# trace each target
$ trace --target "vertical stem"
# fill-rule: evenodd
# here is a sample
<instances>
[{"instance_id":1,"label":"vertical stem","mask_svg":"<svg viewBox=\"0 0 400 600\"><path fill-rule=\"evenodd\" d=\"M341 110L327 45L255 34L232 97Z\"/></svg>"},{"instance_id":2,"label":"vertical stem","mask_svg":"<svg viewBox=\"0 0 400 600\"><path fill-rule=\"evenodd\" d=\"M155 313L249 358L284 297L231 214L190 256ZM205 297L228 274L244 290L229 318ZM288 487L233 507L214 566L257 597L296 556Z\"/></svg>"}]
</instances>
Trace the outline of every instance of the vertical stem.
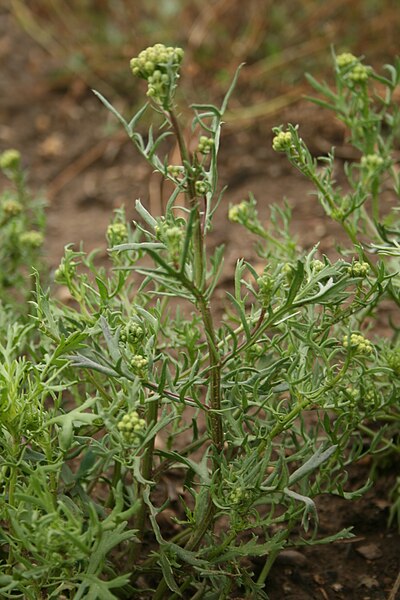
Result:
<instances>
[{"instance_id":1,"label":"vertical stem","mask_svg":"<svg viewBox=\"0 0 400 600\"><path fill-rule=\"evenodd\" d=\"M223 448L223 433L221 416L218 412L221 408L221 367L214 327L210 306L203 296L202 291L205 275L205 257L203 233L201 227L200 214L195 189L195 182L190 172L188 172L188 190L187 195L190 207L195 211L195 216L193 246L195 275L195 284L199 291L197 301L202 318L207 339L209 354L209 363L211 371L210 380L210 404L211 408L210 423L212 439L216 452L220 453ZM187 148L179 123L172 108L168 113L169 118L177 139L183 164L188 171L192 163L192 158Z\"/></svg>"},{"instance_id":2,"label":"vertical stem","mask_svg":"<svg viewBox=\"0 0 400 600\"><path fill-rule=\"evenodd\" d=\"M379 177L375 177L371 187L372 201L372 217L375 223L379 223Z\"/></svg>"},{"instance_id":3,"label":"vertical stem","mask_svg":"<svg viewBox=\"0 0 400 600\"><path fill-rule=\"evenodd\" d=\"M221 361L210 306L204 295L203 290L205 278L206 266L204 239L201 223L199 205L195 187L195 180L191 170L192 164L192 158L186 146L179 123L172 109L167 113L176 136L180 151L182 161L187 173L188 187L186 195L189 206L194 213L193 239L194 269L194 281L197 291L196 295L197 305L201 315L208 346L210 374L209 381L209 400L210 406L209 425L213 447L213 473L218 472L219 456L223 449L223 435L222 418L220 413L221 407ZM206 509L203 517L192 533L185 547L189 550L195 550L201 542L204 536L213 524L215 507L210 494L209 496ZM168 589L164 578L160 583L153 598L157 600L164 599Z\"/></svg>"},{"instance_id":4,"label":"vertical stem","mask_svg":"<svg viewBox=\"0 0 400 600\"><path fill-rule=\"evenodd\" d=\"M194 212L193 235L194 263L194 282L200 291L203 287L205 268L204 243L200 215L198 199L196 195L195 182L193 178L193 174L190 170L192 163L192 157L187 148L181 129L180 125L172 108L168 113L170 121L177 139L183 165L187 171L188 179L188 188L186 195L189 206Z\"/></svg>"},{"instance_id":5,"label":"vertical stem","mask_svg":"<svg viewBox=\"0 0 400 600\"><path fill-rule=\"evenodd\" d=\"M140 540L139 543L132 545L130 556L131 561L134 561L138 558L145 530L147 512L147 508L143 498L143 484L139 484L138 489L138 494L140 501L140 505L138 511L135 516L135 527L137 530L137 536ZM144 479L150 480L152 476L155 437L153 436L146 446L143 457L142 464L142 474ZM158 396L156 398L148 402L145 415L146 423L147 427L149 427L157 421L158 411Z\"/></svg>"}]
</instances>

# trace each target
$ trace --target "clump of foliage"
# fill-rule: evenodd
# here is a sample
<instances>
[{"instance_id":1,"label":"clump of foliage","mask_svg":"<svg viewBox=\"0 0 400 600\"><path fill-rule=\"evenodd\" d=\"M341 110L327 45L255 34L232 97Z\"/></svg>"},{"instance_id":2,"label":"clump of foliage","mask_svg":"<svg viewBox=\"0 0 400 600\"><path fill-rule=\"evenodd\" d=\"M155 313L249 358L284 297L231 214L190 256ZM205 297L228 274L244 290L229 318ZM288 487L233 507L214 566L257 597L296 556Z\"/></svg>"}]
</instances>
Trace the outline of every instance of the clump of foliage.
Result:
<instances>
[{"instance_id":1,"label":"clump of foliage","mask_svg":"<svg viewBox=\"0 0 400 600\"><path fill-rule=\"evenodd\" d=\"M30 196L26 183L26 178L22 167L20 152L14 149L10 149L3 152L0 156L0 169L11 184L0 194L0 302L7 303L20 302L22 308L32 291L32 285L29 285L29 278L32 272L32 268L40 269L42 264L41 257L41 249L44 239L45 218L43 210L43 202Z\"/></svg>"},{"instance_id":2,"label":"clump of foliage","mask_svg":"<svg viewBox=\"0 0 400 600\"><path fill-rule=\"evenodd\" d=\"M3 310L0 321L1 459L0 590L3 598L154 598L230 598L234 594L254 598L268 598L267 575L281 549L328 542L351 536L350 529L320 536L315 498L322 493L353 499L369 488L351 489L347 468L364 457L398 449L399 333L393 325L393 339L381 339L374 327L382 300L400 305L398 206L388 210L380 204L383 181L398 199L400 179L392 155L400 118L391 96L400 79L400 63L387 67L388 76L379 75L349 53L335 57L336 89L309 79L326 99L317 101L330 108L346 123L350 142L360 151L360 159L345 166L350 190L344 192L334 183L334 154L316 160L294 126L276 128L272 146L315 184L318 198L330 218L340 222L350 241L339 260L318 255L318 244L307 254L296 247L289 232L289 211L274 206L268 227L259 220L254 197L230 208L228 217L259 237L258 252L266 267L260 273L245 259L238 259L225 315L216 323L213 294L219 283L225 249L209 247L208 236L221 200L217 163L222 119L237 79L237 73L221 106L193 104L192 130L198 146L187 145L174 98L183 51L158 44L131 61L133 74L147 80L149 101L127 122L105 98L96 93L122 124L138 151L174 188L162 217L155 217L137 200L138 222L131 227L120 208L106 232L113 269L109 273L93 264L93 257L68 247L54 278L67 287L75 301L69 307L55 302L36 276L36 289L30 323L16 319L13 304ZM171 164L161 150L172 136L180 148L180 164ZM153 111L155 124L144 138L136 129L144 111ZM180 483L177 497L170 497L166 480L173 475ZM264 558L264 565L256 575L248 565L252 557ZM384 96L372 92L377 83Z\"/></svg>"}]
</instances>

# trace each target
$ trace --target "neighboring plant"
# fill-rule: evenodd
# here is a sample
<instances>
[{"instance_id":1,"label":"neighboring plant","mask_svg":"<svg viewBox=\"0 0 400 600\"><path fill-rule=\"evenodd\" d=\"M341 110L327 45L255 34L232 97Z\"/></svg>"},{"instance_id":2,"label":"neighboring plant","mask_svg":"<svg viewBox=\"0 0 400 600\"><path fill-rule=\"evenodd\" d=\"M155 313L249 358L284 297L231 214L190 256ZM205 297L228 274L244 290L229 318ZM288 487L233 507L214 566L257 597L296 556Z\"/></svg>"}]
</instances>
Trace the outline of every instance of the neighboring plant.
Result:
<instances>
[{"instance_id":1,"label":"neighboring plant","mask_svg":"<svg viewBox=\"0 0 400 600\"><path fill-rule=\"evenodd\" d=\"M237 79L237 73L221 106L193 105L192 144L187 143L174 99L183 51L158 44L131 61L132 72L147 81L150 101L128 122L97 93L122 124L139 152L174 188L162 217L155 217L137 200L138 221L131 229L121 208L106 232L113 269L110 274L94 265L92 257L68 248L54 279L68 288L74 301L69 307L54 303L37 278L34 325L17 324L10 308L1 318L0 371L1 466L0 591L4 598L174 598L268 598L267 575L282 548L327 543L353 535L348 529L320 537L315 499L322 493L351 498L360 496L370 483L355 491L348 482L348 468L363 457L398 449L400 345L393 325L393 339L380 339L375 320L382 300L399 304L398 246L399 213L380 206L382 181L399 195L399 180L392 155L400 114L390 99L400 77L400 65L388 67L390 78L381 77L350 55L336 57L337 92L311 81L329 97L329 104L348 125L351 143L360 150L360 160L345 166L350 191L338 190L333 179L333 154L316 161L294 127L276 128L273 146L312 180L327 214L341 223L351 242L339 261L318 255L317 244L309 254L297 250L289 232L289 212L274 206L267 230L258 217L254 197L230 208L228 216L260 238L258 249L265 266L261 273L245 260L239 258L222 319L216 320L214 292L220 281L224 249L209 249L208 236L223 193L219 190L217 160L223 115ZM142 115L152 109L161 131L151 128L145 138L135 129ZM169 165L167 155L170 135L180 148L181 163ZM383 99L368 95L369 84L376 82L387 92ZM265 561L261 569L249 566L252 556Z\"/></svg>"},{"instance_id":2,"label":"neighboring plant","mask_svg":"<svg viewBox=\"0 0 400 600\"><path fill-rule=\"evenodd\" d=\"M26 302L32 292L32 288L29 284L29 278L33 268L39 269L42 265L41 256L41 250L44 238L45 219L43 209L43 202L31 197L27 188L19 151L13 149L9 149L0 154L0 169L11 183L10 187L4 190L0 197L0 302L21 302L21 309L26 310Z\"/></svg>"}]
</instances>

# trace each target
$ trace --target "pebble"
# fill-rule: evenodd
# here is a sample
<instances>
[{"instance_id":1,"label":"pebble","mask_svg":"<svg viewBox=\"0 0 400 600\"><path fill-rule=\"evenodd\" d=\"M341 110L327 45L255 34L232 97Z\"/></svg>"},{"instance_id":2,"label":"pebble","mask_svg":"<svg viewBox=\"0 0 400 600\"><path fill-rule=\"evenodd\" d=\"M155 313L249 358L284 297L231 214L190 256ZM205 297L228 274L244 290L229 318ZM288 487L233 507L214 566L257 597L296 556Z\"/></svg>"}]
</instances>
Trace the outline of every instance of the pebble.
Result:
<instances>
[{"instance_id":1,"label":"pebble","mask_svg":"<svg viewBox=\"0 0 400 600\"><path fill-rule=\"evenodd\" d=\"M359 582L358 587L364 587L368 589L368 590L375 589L379 587L379 584L377 580L373 577L366 575L364 575L359 578Z\"/></svg>"},{"instance_id":2,"label":"pebble","mask_svg":"<svg viewBox=\"0 0 400 600\"><path fill-rule=\"evenodd\" d=\"M301 553L295 550L286 549L280 552L277 558L277 562L288 565L301 567L305 565L307 561L306 557Z\"/></svg>"},{"instance_id":3,"label":"pebble","mask_svg":"<svg viewBox=\"0 0 400 600\"><path fill-rule=\"evenodd\" d=\"M371 543L369 544L363 545L356 548L356 552L368 560L374 560L378 559L382 557L382 552L378 546L375 544Z\"/></svg>"}]
</instances>

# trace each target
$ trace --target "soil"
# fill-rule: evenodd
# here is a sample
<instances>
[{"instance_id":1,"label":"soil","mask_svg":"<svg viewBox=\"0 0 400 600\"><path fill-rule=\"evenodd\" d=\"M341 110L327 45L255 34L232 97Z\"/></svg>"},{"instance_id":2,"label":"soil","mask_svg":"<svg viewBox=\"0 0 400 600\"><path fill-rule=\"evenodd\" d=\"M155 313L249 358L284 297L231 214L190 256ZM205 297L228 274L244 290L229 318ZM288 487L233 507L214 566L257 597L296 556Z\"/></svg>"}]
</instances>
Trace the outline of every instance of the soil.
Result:
<instances>
[{"instance_id":1,"label":"soil","mask_svg":"<svg viewBox=\"0 0 400 600\"><path fill-rule=\"evenodd\" d=\"M83 242L85 251L101 248L100 259L105 262L107 256L104 233L114 209L124 204L129 217L133 217L134 200L139 197L155 214L160 213L163 200L158 182L82 79L72 76L60 81L52 76L57 65L51 57L17 26L5 9L0 9L0 58L2 66L0 86L0 151L12 147L18 148L28 169L30 184L35 193L42 193L48 202L48 235L45 249L47 260L52 268L57 268L66 244ZM284 110L271 121L265 120L237 134L236 128L227 126L222 141L221 164L221 185L228 185L228 191L218 212L211 241L213 245L226 243L227 257L223 285L229 286L233 268L238 257L255 258L250 239L235 227L228 224L227 215L228 206L244 198L251 190L258 200L260 217L267 219L271 202L281 202L284 196L293 208L293 234L297 235L303 247L310 249L318 241L320 252L334 257L336 244L342 241L340 230L327 221L321 208L310 194L310 186L278 155L271 150L271 126L285 121L300 122L302 134L315 153L324 153L333 143L346 154L343 130L329 115L299 99L296 105ZM353 526L354 539L342 543L305 548L300 551L282 553L270 574L268 593L271 600L337 600L341 599L374 600L388 599L399 573L400 537L396 529L387 527L389 505L388 494L395 481L396 464L381 474L374 488L358 501L348 502L336 497L321 497L318 502L321 534L329 535L344 527ZM368 475L368 464L360 464L351 475L353 483L364 483ZM218 292L219 301L223 303L224 291L222 287ZM256 571L262 567L255 563L252 568ZM400 592L389 599L400 598Z\"/></svg>"}]
</instances>

